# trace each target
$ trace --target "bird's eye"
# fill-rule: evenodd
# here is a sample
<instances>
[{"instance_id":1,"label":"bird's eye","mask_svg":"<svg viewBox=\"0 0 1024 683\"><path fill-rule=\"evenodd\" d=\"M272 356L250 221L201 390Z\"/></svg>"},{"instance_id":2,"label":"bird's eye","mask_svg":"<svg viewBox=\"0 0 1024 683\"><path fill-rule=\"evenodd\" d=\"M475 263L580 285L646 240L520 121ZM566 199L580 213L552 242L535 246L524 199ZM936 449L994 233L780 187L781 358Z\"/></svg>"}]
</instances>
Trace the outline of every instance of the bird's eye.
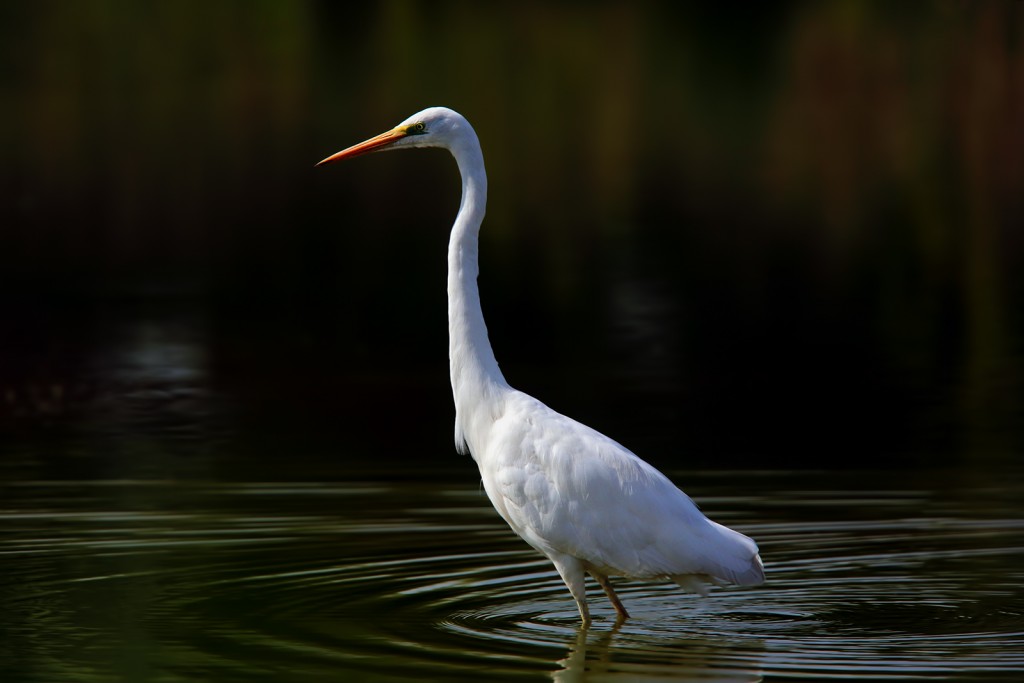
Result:
<instances>
[{"instance_id":1,"label":"bird's eye","mask_svg":"<svg viewBox=\"0 0 1024 683\"><path fill-rule=\"evenodd\" d=\"M422 133L426 132L426 126L424 122L418 122L412 125L412 131L416 133Z\"/></svg>"}]
</instances>

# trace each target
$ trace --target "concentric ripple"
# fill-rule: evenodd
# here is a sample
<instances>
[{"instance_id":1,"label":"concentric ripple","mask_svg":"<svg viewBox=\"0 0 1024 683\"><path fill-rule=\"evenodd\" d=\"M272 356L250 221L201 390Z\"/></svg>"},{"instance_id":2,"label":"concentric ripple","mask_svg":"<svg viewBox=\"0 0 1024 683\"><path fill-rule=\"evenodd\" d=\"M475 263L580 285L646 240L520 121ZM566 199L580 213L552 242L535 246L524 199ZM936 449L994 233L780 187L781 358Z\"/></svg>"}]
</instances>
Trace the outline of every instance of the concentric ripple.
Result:
<instances>
[{"instance_id":1,"label":"concentric ripple","mask_svg":"<svg viewBox=\"0 0 1024 683\"><path fill-rule=\"evenodd\" d=\"M0 607L5 615L0 642L3 680L517 680L751 680L793 678L854 678L1017 679L1024 676L1024 525L1019 483L969 486L951 479L900 481L881 489L872 475L693 473L676 477L711 516L758 539L768 572L768 584L750 589L725 588L703 599L666 584L616 581L617 590L634 618L619 625L599 588L590 587L595 625L581 630L574 603L553 568L504 527L477 486L412 483L299 484L142 482L30 482L7 486L2 507Z\"/></svg>"}]
</instances>

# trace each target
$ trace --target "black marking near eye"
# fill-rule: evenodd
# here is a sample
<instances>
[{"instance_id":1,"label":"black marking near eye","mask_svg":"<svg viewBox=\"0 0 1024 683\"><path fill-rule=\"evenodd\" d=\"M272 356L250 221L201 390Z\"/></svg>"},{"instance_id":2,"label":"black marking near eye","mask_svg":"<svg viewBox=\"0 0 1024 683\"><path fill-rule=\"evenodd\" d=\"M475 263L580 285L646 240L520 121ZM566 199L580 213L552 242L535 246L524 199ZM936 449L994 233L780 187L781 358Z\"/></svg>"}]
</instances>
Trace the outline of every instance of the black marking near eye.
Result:
<instances>
[{"instance_id":1,"label":"black marking near eye","mask_svg":"<svg viewBox=\"0 0 1024 683\"><path fill-rule=\"evenodd\" d=\"M418 122L408 126L407 131L410 134L422 134L426 133L426 126L424 122Z\"/></svg>"}]
</instances>

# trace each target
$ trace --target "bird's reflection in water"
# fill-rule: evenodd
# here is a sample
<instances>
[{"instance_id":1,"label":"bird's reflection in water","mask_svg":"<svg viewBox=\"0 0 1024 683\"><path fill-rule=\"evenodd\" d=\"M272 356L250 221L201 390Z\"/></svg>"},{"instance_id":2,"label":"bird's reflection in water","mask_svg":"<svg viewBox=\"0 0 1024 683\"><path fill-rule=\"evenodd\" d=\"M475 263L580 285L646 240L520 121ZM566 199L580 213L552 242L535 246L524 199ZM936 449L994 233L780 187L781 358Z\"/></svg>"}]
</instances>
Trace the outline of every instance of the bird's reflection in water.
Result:
<instances>
[{"instance_id":1,"label":"bird's reflection in water","mask_svg":"<svg viewBox=\"0 0 1024 683\"><path fill-rule=\"evenodd\" d=\"M579 681L585 681L589 671L607 673L611 646L616 635L620 632L624 620L618 618L611 630L597 634L593 646L588 647L588 637L590 633L590 627L582 624L577 628L574 641L565 657L557 662L563 668L552 673L553 681L572 683ZM588 650L592 661L588 664Z\"/></svg>"},{"instance_id":2,"label":"bird's reflection in water","mask_svg":"<svg viewBox=\"0 0 1024 683\"><path fill-rule=\"evenodd\" d=\"M746 643L741 647L703 637L670 636L665 633L638 631L632 627L624 633L623 626L629 622L619 618L609 630L601 631L581 624L575 633L565 657L556 662L561 668L551 673L552 680L561 683L573 683L592 680L609 681L685 681L746 682L763 680L763 671L760 665L763 653L763 643Z\"/></svg>"}]
</instances>

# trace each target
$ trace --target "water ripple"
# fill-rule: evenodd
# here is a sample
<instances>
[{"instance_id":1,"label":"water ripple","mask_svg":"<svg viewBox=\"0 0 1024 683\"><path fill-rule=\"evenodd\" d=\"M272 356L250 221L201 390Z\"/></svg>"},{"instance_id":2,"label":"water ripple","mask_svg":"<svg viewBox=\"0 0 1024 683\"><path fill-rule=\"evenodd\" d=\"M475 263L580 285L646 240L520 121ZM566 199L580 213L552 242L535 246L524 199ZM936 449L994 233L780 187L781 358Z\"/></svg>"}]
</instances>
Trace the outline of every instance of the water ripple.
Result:
<instances>
[{"instance_id":1,"label":"water ripple","mask_svg":"<svg viewBox=\"0 0 1024 683\"><path fill-rule=\"evenodd\" d=\"M110 667L128 649L164 680L188 680L199 670L224 680L314 680L346 673L362 680L473 678L485 669L489 680L542 679L569 680L759 680L764 677L861 678L1016 678L1024 674L1024 524L1015 491L980 497L961 494L959 506L935 490L775 489L756 480L757 496L714 496L722 481L704 474L690 487L707 511L759 539L769 583L754 589L722 589L703 599L667 584L617 581L617 590L634 618L620 625L598 587L590 586L595 625L580 630L575 605L554 569L505 529L476 487L433 487L423 484L184 484L172 482L29 482L9 489L0 516L5 531L0 540L0 607L14 618L4 635L22 653L16 679L55 680L73 662L76 680L112 680L125 674Z\"/></svg>"}]
</instances>

